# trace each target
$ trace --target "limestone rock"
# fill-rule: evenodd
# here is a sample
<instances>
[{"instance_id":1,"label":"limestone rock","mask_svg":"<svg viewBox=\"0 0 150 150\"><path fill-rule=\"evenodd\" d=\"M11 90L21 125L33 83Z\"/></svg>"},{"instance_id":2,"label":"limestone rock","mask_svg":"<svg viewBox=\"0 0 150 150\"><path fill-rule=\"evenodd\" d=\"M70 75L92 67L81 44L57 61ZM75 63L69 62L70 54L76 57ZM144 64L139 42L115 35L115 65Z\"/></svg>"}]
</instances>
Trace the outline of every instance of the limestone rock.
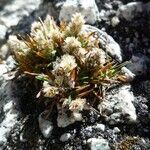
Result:
<instances>
[{"instance_id":1,"label":"limestone rock","mask_svg":"<svg viewBox=\"0 0 150 150\"><path fill-rule=\"evenodd\" d=\"M30 1L30 0L23 1L17 0L15 0L11 2L4 6L3 11L0 12L0 21L4 23L7 27L9 27L13 25L17 25L17 24L21 18L25 15L27 16L41 4L41 0Z\"/></svg>"},{"instance_id":2,"label":"limestone rock","mask_svg":"<svg viewBox=\"0 0 150 150\"><path fill-rule=\"evenodd\" d=\"M119 23L120 22L118 17L116 16L111 19L111 23L113 27L117 26Z\"/></svg>"},{"instance_id":3,"label":"limestone rock","mask_svg":"<svg viewBox=\"0 0 150 150\"><path fill-rule=\"evenodd\" d=\"M105 125L103 124L98 124L94 126L94 128L100 130L101 131L105 131Z\"/></svg>"},{"instance_id":4,"label":"limestone rock","mask_svg":"<svg viewBox=\"0 0 150 150\"><path fill-rule=\"evenodd\" d=\"M91 138L87 140L87 142L90 146L90 149L93 150L110 150L110 148L107 140L102 138Z\"/></svg>"},{"instance_id":5,"label":"limestone rock","mask_svg":"<svg viewBox=\"0 0 150 150\"><path fill-rule=\"evenodd\" d=\"M45 138L49 138L51 135L53 129L53 125L52 122L43 118L42 114L40 114L38 119L39 123L39 127L41 131L41 132Z\"/></svg>"},{"instance_id":6,"label":"limestone rock","mask_svg":"<svg viewBox=\"0 0 150 150\"><path fill-rule=\"evenodd\" d=\"M61 135L60 140L61 142L65 142L69 140L71 138L71 134L69 133L65 133Z\"/></svg>"},{"instance_id":7,"label":"limestone rock","mask_svg":"<svg viewBox=\"0 0 150 150\"><path fill-rule=\"evenodd\" d=\"M5 25L1 24L0 25L0 45L3 44L4 40L5 42L5 37L7 29L7 27Z\"/></svg>"},{"instance_id":8,"label":"limestone rock","mask_svg":"<svg viewBox=\"0 0 150 150\"><path fill-rule=\"evenodd\" d=\"M8 70L8 69L7 65L3 64L0 64L0 76L7 72Z\"/></svg>"},{"instance_id":9,"label":"limestone rock","mask_svg":"<svg viewBox=\"0 0 150 150\"><path fill-rule=\"evenodd\" d=\"M9 52L9 49L7 44L6 44L2 45L2 47L0 49L0 58L4 60L5 60Z\"/></svg>"},{"instance_id":10,"label":"limestone rock","mask_svg":"<svg viewBox=\"0 0 150 150\"><path fill-rule=\"evenodd\" d=\"M128 3L126 5L122 5L118 10L118 16L121 17L125 18L125 19L130 21L139 13L146 11L150 11L150 2L146 3L138 2L132 2Z\"/></svg>"},{"instance_id":11,"label":"limestone rock","mask_svg":"<svg viewBox=\"0 0 150 150\"><path fill-rule=\"evenodd\" d=\"M123 67L121 68L122 74L123 72L128 82L132 81L135 77L135 74L130 71L130 70L125 67Z\"/></svg>"},{"instance_id":12,"label":"limestone rock","mask_svg":"<svg viewBox=\"0 0 150 150\"><path fill-rule=\"evenodd\" d=\"M66 1L63 5L60 12L59 18L60 22L62 20L66 21L70 21L73 14L77 13L75 12L80 12L85 18L86 23L93 24L98 20L99 13L98 10L97 6L95 2L95 0L66 0Z\"/></svg>"},{"instance_id":13,"label":"limestone rock","mask_svg":"<svg viewBox=\"0 0 150 150\"><path fill-rule=\"evenodd\" d=\"M109 124L125 123L129 124L135 122L136 122L137 117L135 108L132 102L134 101L134 96L132 92L130 90L131 86L130 88L129 84L118 89L118 91L116 91L114 95L108 95L106 96L106 100L101 103L98 107L103 116L104 113L105 119Z\"/></svg>"},{"instance_id":14,"label":"limestone rock","mask_svg":"<svg viewBox=\"0 0 150 150\"><path fill-rule=\"evenodd\" d=\"M1 148L1 144L2 146L5 142L6 143L9 133L10 132L12 127L17 123L18 112L14 109L13 105L13 101L9 99L9 101L7 100L8 101L6 104L2 104L1 102L1 104L3 107L3 116L2 115L0 112L1 117L3 117L2 119L2 121L0 121L0 150ZM6 99L8 99L8 98L6 95Z\"/></svg>"}]
</instances>

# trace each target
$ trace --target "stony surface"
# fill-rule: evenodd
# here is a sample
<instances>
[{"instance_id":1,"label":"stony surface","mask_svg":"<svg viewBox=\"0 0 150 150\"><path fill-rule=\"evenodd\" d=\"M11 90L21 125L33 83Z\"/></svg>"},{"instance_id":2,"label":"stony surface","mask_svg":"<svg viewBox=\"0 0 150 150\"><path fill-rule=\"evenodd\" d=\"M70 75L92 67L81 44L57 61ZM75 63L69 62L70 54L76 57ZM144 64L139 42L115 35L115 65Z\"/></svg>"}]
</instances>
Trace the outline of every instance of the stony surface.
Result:
<instances>
[{"instance_id":1,"label":"stony surface","mask_svg":"<svg viewBox=\"0 0 150 150\"><path fill-rule=\"evenodd\" d=\"M0 58L4 60L6 59L9 53L9 48L7 44L6 44L2 45L2 47L0 49Z\"/></svg>"},{"instance_id":2,"label":"stony surface","mask_svg":"<svg viewBox=\"0 0 150 150\"><path fill-rule=\"evenodd\" d=\"M77 122L64 128L58 127L56 119L58 114L55 111L52 118L53 125L53 129L49 138L45 138L42 134L39 128L38 117L43 111L42 103L40 103L40 108L36 101L36 95L40 88L33 84L34 82L29 80L27 77L20 77L12 81L5 81L12 77L5 72L14 70L15 65L11 56L9 56L10 53L4 45L9 35L19 33L25 37L25 33L30 33L30 27L33 21L38 19L38 17L44 18L48 13L53 16L58 22L59 12L64 2L64 0L59 1L39 0L32 2L28 0L26 1L12 0L11 2L2 0L0 3L0 15L2 19L0 19L0 30L1 28L0 43L1 48L0 52L0 56L3 60L0 66L0 116L0 131L0 149L8 150L9 149L53 149L68 150L73 149L80 150L96 148L97 146L105 146L105 148L120 150L130 149L137 150L150 150L150 140L149 136L150 128L150 117L149 113L150 109L150 90L149 86L150 80L149 62L150 54L150 24L149 5L148 0L141 1L133 0L116 0L112 1L108 0L95 0L99 11L99 20L94 25L111 36L120 45L118 53L119 58L132 61L132 72L134 68L136 76L135 80L131 82L131 87L122 90L126 91L119 94L117 88L109 91L105 101L109 107L104 106L103 111L108 112L108 108L110 108L110 113L101 115L94 110L88 111L82 116L82 122ZM113 95L112 100L107 99L110 93ZM117 103L114 107L112 103L117 99ZM16 108L11 104L15 103ZM114 50L119 48L117 45ZM9 27L14 24L16 26ZM120 102L118 96L121 97ZM133 121L135 123L129 123ZM105 143L105 145L100 144Z\"/></svg>"},{"instance_id":3,"label":"stony surface","mask_svg":"<svg viewBox=\"0 0 150 150\"><path fill-rule=\"evenodd\" d=\"M71 136L72 137L70 133L64 133L62 136L61 134L60 141L65 142L69 140L70 138L71 140Z\"/></svg>"},{"instance_id":4,"label":"stony surface","mask_svg":"<svg viewBox=\"0 0 150 150\"><path fill-rule=\"evenodd\" d=\"M110 150L110 148L108 144L108 141L102 138L97 138L99 139L93 138L89 138L91 139L88 139L87 143L89 143L90 147L91 150Z\"/></svg>"},{"instance_id":5,"label":"stony surface","mask_svg":"<svg viewBox=\"0 0 150 150\"><path fill-rule=\"evenodd\" d=\"M51 135L53 128L53 123L51 121L47 120L42 117L42 114L40 114L38 119L39 125L39 129L40 127L41 132L45 138L49 138Z\"/></svg>"},{"instance_id":6,"label":"stony surface","mask_svg":"<svg viewBox=\"0 0 150 150\"><path fill-rule=\"evenodd\" d=\"M17 120L18 114L14 108L13 110L13 102L11 101L7 103L6 103L3 108L4 114L5 112L5 117L1 123L0 130L0 147L2 146L3 148L3 143L4 145L7 140L9 133L10 132L12 127L16 124Z\"/></svg>"},{"instance_id":7,"label":"stony surface","mask_svg":"<svg viewBox=\"0 0 150 150\"><path fill-rule=\"evenodd\" d=\"M112 125L120 123L129 123L136 122L137 117L135 108L133 104L134 100L134 98L133 93L129 90L131 90L131 87L129 86L124 86L120 88L119 89L119 90L113 94L113 90L111 95L109 94L102 103L99 104L98 108L102 114L103 115L104 115L106 122L107 120L109 124Z\"/></svg>"},{"instance_id":8,"label":"stony surface","mask_svg":"<svg viewBox=\"0 0 150 150\"><path fill-rule=\"evenodd\" d=\"M0 64L0 75L2 75L7 72L8 72L7 65L3 64Z\"/></svg>"},{"instance_id":9,"label":"stony surface","mask_svg":"<svg viewBox=\"0 0 150 150\"><path fill-rule=\"evenodd\" d=\"M41 0L36 0L33 2L32 2L29 0L23 1L15 0L10 3L5 5L3 9L4 10L0 12L0 19L1 17L0 21L4 23L2 24L5 24L5 26L9 27L13 25L17 25L17 24L22 17L26 15L28 16L32 11L38 8L41 3Z\"/></svg>"},{"instance_id":10,"label":"stony surface","mask_svg":"<svg viewBox=\"0 0 150 150\"><path fill-rule=\"evenodd\" d=\"M0 5L2 8L0 11L0 46L6 42L6 36L7 32L11 26L17 25L20 20L25 16L29 16L32 11L38 8L42 1L40 0L36 0L33 2L32 2L29 0L24 1L16 0L12 0L14 1L3 3L0 4Z\"/></svg>"},{"instance_id":11,"label":"stony surface","mask_svg":"<svg viewBox=\"0 0 150 150\"><path fill-rule=\"evenodd\" d=\"M105 125L103 124L97 124L96 126L95 124L95 129L99 129L99 130L104 132L105 130Z\"/></svg>"},{"instance_id":12,"label":"stony surface","mask_svg":"<svg viewBox=\"0 0 150 150\"><path fill-rule=\"evenodd\" d=\"M145 11L145 12L149 12L150 10L150 1L149 3L135 2L131 2L125 5L122 5L118 10L118 16L121 17L125 18L125 19L130 21L139 13L141 13Z\"/></svg>"},{"instance_id":13,"label":"stony surface","mask_svg":"<svg viewBox=\"0 0 150 150\"><path fill-rule=\"evenodd\" d=\"M0 115L2 116L0 120L0 149L3 148L3 144L4 146L6 142L9 135L9 133L14 126L17 122L18 115L18 111L14 108L13 102L13 98L11 97L10 82L3 81L3 82L0 88L0 104L1 102L0 111Z\"/></svg>"},{"instance_id":14,"label":"stony surface","mask_svg":"<svg viewBox=\"0 0 150 150\"><path fill-rule=\"evenodd\" d=\"M1 46L4 42L5 40L6 30L7 32L7 27L5 25L1 24L0 25L0 44Z\"/></svg>"},{"instance_id":15,"label":"stony surface","mask_svg":"<svg viewBox=\"0 0 150 150\"><path fill-rule=\"evenodd\" d=\"M66 0L66 1L63 5L60 12L59 17L60 22L61 20L66 21L70 21L71 19L71 17L74 13L79 12L85 17L85 19L86 23L91 24L93 24L98 20L99 16L99 12L97 6L95 2L95 0Z\"/></svg>"}]
</instances>

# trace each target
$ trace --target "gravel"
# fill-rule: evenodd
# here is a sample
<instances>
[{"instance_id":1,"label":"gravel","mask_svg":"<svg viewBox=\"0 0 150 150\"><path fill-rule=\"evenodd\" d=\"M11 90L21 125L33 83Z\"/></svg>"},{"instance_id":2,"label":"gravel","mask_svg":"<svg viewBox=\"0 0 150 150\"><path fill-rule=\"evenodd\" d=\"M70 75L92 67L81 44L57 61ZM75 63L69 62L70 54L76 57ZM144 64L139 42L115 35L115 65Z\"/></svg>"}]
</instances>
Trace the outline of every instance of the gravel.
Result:
<instances>
[{"instance_id":1,"label":"gravel","mask_svg":"<svg viewBox=\"0 0 150 150\"><path fill-rule=\"evenodd\" d=\"M58 127L56 119L58 117L56 112L52 115L53 129L49 138L45 138L42 134L39 127L38 117L43 111L42 103L40 103L40 107L37 105L35 97L41 87L33 85L34 81L30 81L27 77L22 76L14 80L6 82L5 73L9 70L13 70L15 66L11 57L8 57L10 53L4 50L0 52L0 56L4 59L5 64L0 64L0 104L0 131L1 146L0 148L5 150L12 149L53 149L68 150L73 149L80 150L97 148L105 145L105 149L111 149L122 150L126 149L141 150L150 150L150 140L149 136L150 130L150 117L149 112L150 108L149 87L150 78L149 77L150 73L149 70L150 66L146 62L146 66L142 72L146 74L136 74L135 80L131 84L129 92L131 97L129 107L124 106L122 109L127 111L122 111L130 114L122 118L120 115L118 122L115 118L114 120L115 124L111 124L109 118L107 121L105 115L101 115L93 110L84 112L82 122L76 122L65 127ZM123 61L133 59L134 55L142 59L144 55L148 60L150 57L150 16L148 11L139 11L134 14L130 10L127 14L122 11L120 15L118 13L123 7L127 7L124 11L128 11L128 7L134 4L142 4L142 8L148 6L148 0L144 1L128 0L118 0L114 1L106 0L96 0L100 19L93 25L104 31L114 39L119 44L121 52L121 57ZM58 21L59 13L64 2L63 0L61 1L38 0L33 2L26 1L12 0L11 4L10 2L0 1L0 17L1 15L0 24L3 28L0 39L1 49L9 36L10 35L19 33L24 36L30 32L30 27L33 21L38 19L38 17L45 18L48 13L54 16L54 20ZM110 91L111 94L118 95L117 90ZM136 122L133 124L128 124L130 119ZM115 110L120 113L120 108ZM19 2L18 6L15 6L18 1ZM129 117L132 117L128 120L125 120ZM132 97L135 99L131 102ZM15 108L11 107L15 104ZM128 110L132 107L132 111ZM15 25L12 28L11 25ZM126 95L125 98L127 100Z\"/></svg>"}]
</instances>

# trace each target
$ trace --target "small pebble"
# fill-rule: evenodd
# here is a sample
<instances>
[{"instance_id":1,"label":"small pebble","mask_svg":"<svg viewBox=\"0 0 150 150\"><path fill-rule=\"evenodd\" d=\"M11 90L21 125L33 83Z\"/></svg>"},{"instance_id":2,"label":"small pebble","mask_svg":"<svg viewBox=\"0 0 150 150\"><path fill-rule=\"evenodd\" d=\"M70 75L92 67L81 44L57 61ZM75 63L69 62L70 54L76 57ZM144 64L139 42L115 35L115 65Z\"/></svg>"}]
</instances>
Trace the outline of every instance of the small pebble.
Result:
<instances>
[{"instance_id":1,"label":"small pebble","mask_svg":"<svg viewBox=\"0 0 150 150\"><path fill-rule=\"evenodd\" d=\"M95 127L95 128L100 130L103 131L105 130L105 125L103 124L97 124Z\"/></svg>"},{"instance_id":2,"label":"small pebble","mask_svg":"<svg viewBox=\"0 0 150 150\"><path fill-rule=\"evenodd\" d=\"M117 127L114 127L113 132L115 133L119 133L120 131L121 130Z\"/></svg>"},{"instance_id":3,"label":"small pebble","mask_svg":"<svg viewBox=\"0 0 150 150\"><path fill-rule=\"evenodd\" d=\"M71 139L71 134L69 133L65 133L61 135L60 140L61 142L65 142Z\"/></svg>"}]
</instances>

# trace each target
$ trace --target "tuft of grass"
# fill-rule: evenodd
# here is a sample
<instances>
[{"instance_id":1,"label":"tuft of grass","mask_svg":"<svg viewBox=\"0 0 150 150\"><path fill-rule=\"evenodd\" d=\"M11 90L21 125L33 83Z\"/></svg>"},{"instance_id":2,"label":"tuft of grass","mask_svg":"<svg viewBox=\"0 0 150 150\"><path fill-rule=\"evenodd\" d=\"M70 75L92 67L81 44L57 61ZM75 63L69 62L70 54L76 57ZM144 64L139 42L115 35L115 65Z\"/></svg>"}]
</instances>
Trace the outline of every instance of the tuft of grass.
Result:
<instances>
[{"instance_id":1,"label":"tuft of grass","mask_svg":"<svg viewBox=\"0 0 150 150\"><path fill-rule=\"evenodd\" d=\"M41 90L38 94L38 98L47 97L51 103L49 104L52 106L46 106L46 108L51 108L50 112L57 103L60 103L62 107L66 107L71 111L82 111L85 105L90 105L88 106L94 107L97 102L104 100L104 96L105 88L109 87L112 84L117 84L126 82L126 78L121 72L121 68L126 64L119 64L111 58L105 56L107 55L104 50L99 47L100 43L98 38L95 38L97 33L95 32L88 33L82 30L82 28L85 22L83 16L77 12L72 18L70 23L61 22L58 26L55 22L52 17L49 16L43 21L36 22L32 24L31 32L26 39L18 40L15 36L11 36L9 40L14 56L14 57L17 62L19 70L22 73L30 76L34 76L37 80L41 80L43 82L43 86Z\"/></svg>"}]
</instances>

